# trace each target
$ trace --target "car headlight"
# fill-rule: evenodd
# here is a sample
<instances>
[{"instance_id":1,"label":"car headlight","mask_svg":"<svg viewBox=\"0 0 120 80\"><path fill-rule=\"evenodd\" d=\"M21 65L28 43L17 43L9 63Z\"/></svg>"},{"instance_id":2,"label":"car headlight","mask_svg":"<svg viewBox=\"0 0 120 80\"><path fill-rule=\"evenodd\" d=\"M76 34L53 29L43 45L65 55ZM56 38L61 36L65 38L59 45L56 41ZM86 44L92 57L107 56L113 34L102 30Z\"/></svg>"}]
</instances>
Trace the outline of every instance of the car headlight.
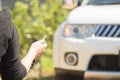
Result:
<instances>
[{"instance_id":1,"label":"car headlight","mask_svg":"<svg viewBox=\"0 0 120 80\"><path fill-rule=\"evenodd\" d=\"M89 25L85 24L87 25L83 25L79 24L81 25L77 24L66 24L63 31L63 35L64 37L68 37L79 38L84 39L84 38L92 36L96 28L96 25Z\"/></svg>"}]
</instances>

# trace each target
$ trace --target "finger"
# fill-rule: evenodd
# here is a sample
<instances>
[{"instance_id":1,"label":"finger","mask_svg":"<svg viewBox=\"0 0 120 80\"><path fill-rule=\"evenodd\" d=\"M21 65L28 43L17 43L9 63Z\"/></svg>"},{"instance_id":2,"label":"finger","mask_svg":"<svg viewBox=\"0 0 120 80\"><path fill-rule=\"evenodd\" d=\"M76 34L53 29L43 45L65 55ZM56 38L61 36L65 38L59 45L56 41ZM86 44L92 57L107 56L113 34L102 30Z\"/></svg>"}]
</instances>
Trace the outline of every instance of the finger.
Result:
<instances>
[{"instance_id":1,"label":"finger","mask_svg":"<svg viewBox=\"0 0 120 80\"><path fill-rule=\"evenodd\" d=\"M45 49L47 47L47 43L43 43L42 45Z\"/></svg>"}]
</instances>

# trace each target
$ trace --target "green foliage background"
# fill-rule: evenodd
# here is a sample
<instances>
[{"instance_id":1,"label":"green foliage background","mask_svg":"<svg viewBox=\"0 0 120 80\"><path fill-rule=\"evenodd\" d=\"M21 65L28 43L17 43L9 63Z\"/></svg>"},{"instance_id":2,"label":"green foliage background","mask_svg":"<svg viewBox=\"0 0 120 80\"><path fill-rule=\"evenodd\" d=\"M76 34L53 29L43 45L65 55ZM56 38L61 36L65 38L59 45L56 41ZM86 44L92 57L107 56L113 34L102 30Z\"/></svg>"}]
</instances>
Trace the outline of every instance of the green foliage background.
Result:
<instances>
[{"instance_id":1,"label":"green foliage background","mask_svg":"<svg viewBox=\"0 0 120 80\"><path fill-rule=\"evenodd\" d=\"M37 40L38 40L42 39L45 34L47 35L47 40L48 46L46 50L46 52L42 57L41 62L43 69L42 67L42 71L48 71L53 69L52 64L52 45L53 37L54 33L57 28L66 17L68 12L68 11L62 9L61 6L61 0L41 0L27 0L23 2L20 0L16 2L15 7L12 11L12 13L13 21L17 29L19 34L20 44L21 57L25 56L25 55L27 52L31 43ZM45 2L42 2L43 1Z\"/></svg>"}]
</instances>

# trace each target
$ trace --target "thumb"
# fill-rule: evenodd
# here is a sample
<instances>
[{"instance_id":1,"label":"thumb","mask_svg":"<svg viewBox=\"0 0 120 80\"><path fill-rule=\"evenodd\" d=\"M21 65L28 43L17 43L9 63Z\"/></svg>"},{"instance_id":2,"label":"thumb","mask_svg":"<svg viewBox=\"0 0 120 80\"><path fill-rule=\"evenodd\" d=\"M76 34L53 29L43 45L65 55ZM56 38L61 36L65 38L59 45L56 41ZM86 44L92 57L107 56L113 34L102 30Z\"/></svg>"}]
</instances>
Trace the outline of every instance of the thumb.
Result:
<instances>
[{"instance_id":1,"label":"thumb","mask_svg":"<svg viewBox=\"0 0 120 80\"><path fill-rule=\"evenodd\" d=\"M47 47L47 43L46 42L41 45L45 48Z\"/></svg>"}]
</instances>

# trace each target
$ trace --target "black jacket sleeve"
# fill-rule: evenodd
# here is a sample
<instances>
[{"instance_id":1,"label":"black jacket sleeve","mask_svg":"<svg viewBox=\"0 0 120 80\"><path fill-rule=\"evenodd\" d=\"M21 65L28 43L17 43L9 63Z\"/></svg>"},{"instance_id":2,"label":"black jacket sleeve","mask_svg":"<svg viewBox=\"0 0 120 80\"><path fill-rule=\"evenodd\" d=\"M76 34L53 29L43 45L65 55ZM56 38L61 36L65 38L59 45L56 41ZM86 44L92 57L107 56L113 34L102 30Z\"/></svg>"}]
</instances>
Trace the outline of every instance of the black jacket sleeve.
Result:
<instances>
[{"instance_id":1,"label":"black jacket sleeve","mask_svg":"<svg viewBox=\"0 0 120 80\"><path fill-rule=\"evenodd\" d=\"M4 52L2 56L0 58L1 62L0 60L0 72L3 80L21 80L25 77L26 73L26 68L21 63L19 51L19 43L18 34L16 29L13 24L11 20L10 14L6 11L5 10L6 15L4 14L0 14L1 15L8 16L7 20L3 21L2 25L0 26L2 27L6 27L3 32L4 33L4 37L3 35L2 37L4 41L2 42L5 44L1 45L0 43L1 47L0 49L2 48ZM2 52L1 49L0 51ZM3 49L2 47L3 45Z\"/></svg>"}]
</instances>

